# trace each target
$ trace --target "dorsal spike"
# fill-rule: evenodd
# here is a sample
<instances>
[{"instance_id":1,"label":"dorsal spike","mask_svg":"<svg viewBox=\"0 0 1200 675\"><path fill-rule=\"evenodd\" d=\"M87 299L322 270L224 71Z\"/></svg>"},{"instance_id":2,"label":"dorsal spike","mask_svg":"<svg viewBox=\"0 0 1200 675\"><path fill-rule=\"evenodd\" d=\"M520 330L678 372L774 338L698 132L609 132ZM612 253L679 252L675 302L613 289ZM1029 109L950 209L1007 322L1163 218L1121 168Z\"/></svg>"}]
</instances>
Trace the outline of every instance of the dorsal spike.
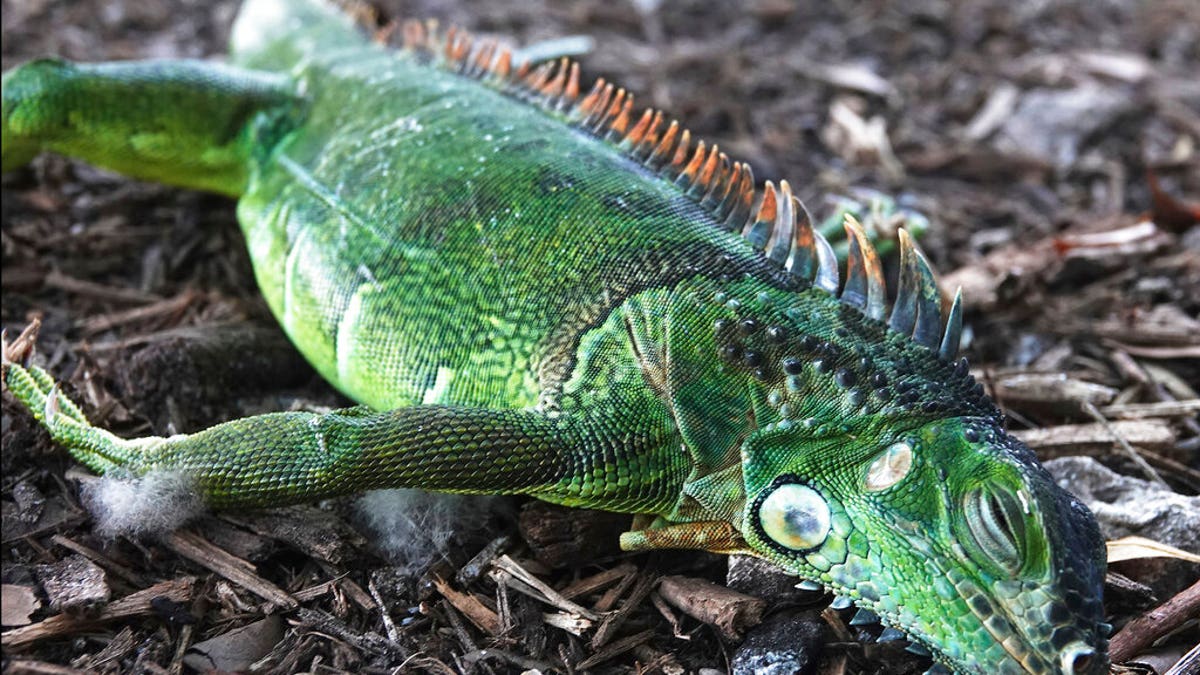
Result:
<instances>
[{"instance_id":1,"label":"dorsal spike","mask_svg":"<svg viewBox=\"0 0 1200 675\"><path fill-rule=\"evenodd\" d=\"M654 112L652 108L646 108L639 120L625 136L621 143L621 147L627 149L631 149L637 146L643 138L648 130Z\"/></svg>"},{"instance_id":2,"label":"dorsal spike","mask_svg":"<svg viewBox=\"0 0 1200 675\"><path fill-rule=\"evenodd\" d=\"M578 62L571 61L566 86L563 96L566 102L574 102L578 97L580 93L580 68Z\"/></svg>"},{"instance_id":3,"label":"dorsal spike","mask_svg":"<svg viewBox=\"0 0 1200 675\"><path fill-rule=\"evenodd\" d=\"M668 157L674 148L674 144L679 133L680 127L677 121L672 120L667 130L655 146L648 160L649 164L654 165L658 164Z\"/></svg>"},{"instance_id":4,"label":"dorsal spike","mask_svg":"<svg viewBox=\"0 0 1200 675\"><path fill-rule=\"evenodd\" d=\"M892 329L913 337L918 343L936 349L941 336L940 299L935 277L927 260L907 231L901 228L898 232L901 255L900 273L896 301L889 324Z\"/></svg>"},{"instance_id":5,"label":"dorsal spike","mask_svg":"<svg viewBox=\"0 0 1200 675\"><path fill-rule=\"evenodd\" d=\"M843 225L847 233L848 249L848 257L845 283L841 297L843 302L862 309L868 317L877 320L883 320L886 310L886 292L882 268L876 251L860 223L850 214L846 214Z\"/></svg>"},{"instance_id":6,"label":"dorsal spike","mask_svg":"<svg viewBox=\"0 0 1200 675\"><path fill-rule=\"evenodd\" d=\"M717 158L716 166L711 179L707 181L707 187L699 203L711 211L718 217L717 210L727 189L732 172L732 165L726 153L720 152Z\"/></svg>"},{"instance_id":7,"label":"dorsal spike","mask_svg":"<svg viewBox=\"0 0 1200 675\"><path fill-rule=\"evenodd\" d=\"M956 291L947 319L944 333L939 350L939 357L946 361L951 361L956 357L960 347L962 331L963 298L961 286Z\"/></svg>"},{"instance_id":8,"label":"dorsal spike","mask_svg":"<svg viewBox=\"0 0 1200 675\"><path fill-rule=\"evenodd\" d=\"M605 78L598 78L594 83L591 89L585 97L577 104L576 109L579 115L585 124L589 121L595 111L606 84Z\"/></svg>"},{"instance_id":9,"label":"dorsal spike","mask_svg":"<svg viewBox=\"0 0 1200 675\"><path fill-rule=\"evenodd\" d=\"M766 250L768 259L781 265L785 265L792 246L795 223L794 196L788 180L781 180L779 188L780 192L777 213L771 237Z\"/></svg>"},{"instance_id":10,"label":"dorsal spike","mask_svg":"<svg viewBox=\"0 0 1200 675\"><path fill-rule=\"evenodd\" d=\"M512 69L512 51L506 47L501 49L499 56L492 69L492 72L499 81L507 81L510 76Z\"/></svg>"},{"instance_id":11,"label":"dorsal spike","mask_svg":"<svg viewBox=\"0 0 1200 675\"><path fill-rule=\"evenodd\" d=\"M610 107L615 88L611 83L606 83L594 106L594 108L586 123L593 133L598 133L602 127L607 117L607 112Z\"/></svg>"},{"instance_id":12,"label":"dorsal spike","mask_svg":"<svg viewBox=\"0 0 1200 675\"><path fill-rule=\"evenodd\" d=\"M552 101L561 95L565 88L566 80L569 69L569 61L565 56L558 62L557 67L553 67L554 76L547 81L541 88L541 93L545 96L547 101Z\"/></svg>"},{"instance_id":13,"label":"dorsal spike","mask_svg":"<svg viewBox=\"0 0 1200 675\"><path fill-rule=\"evenodd\" d=\"M826 238L819 231L813 230L814 239L818 262L816 276L813 282L815 286L835 295L837 294L839 285L839 275L837 258L833 248Z\"/></svg>"},{"instance_id":14,"label":"dorsal spike","mask_svg":"<svg viewBox=\"0 0 1200 675\"><path fill-rule=\"evenodd\" d=\"M428 49L428 34L423 23L417 20L406 20L402 26L402 38L404 48L415 51L422 51Z\"/></svg>"},{"instance_id":15,"label":"dorsal spike","mask_svg":"<svg viewBox=\"0 0 1200 675\"><path fill-rule=\"evenodd\" d=\"M616 138L622 137L626 132L629 126L632 114L633 102L634 96L622 90L624 101L619 112L609 125L611 134Z\"/></svg>"},{"instance_id":16,"label":"dorsal spike","mask_svg":"<svg viewBox=\"0 0 1200 675\"><path fill-rule=\"evenodd\" d=\"M816 236L812 224L811 217L806 208L797 198L793 197L794 201L793 210L796 215L796 222L793 228L793 239L788 259L785 268L794 276L808 282L812 282L820 266L820 260L817 248Z\"/></svg>"},{"instance_id":17,"label":"dorsal spike","mask_svg":"<svg viewBox=\"0 0 1200 675\"><path fill-rule=\"evenodd\" d=\"M707 157L693 180L688 193L700 202L709 190L716 179L722 158L726 157L724 153L720 152L718 146L714 144L711 148Z\"/></svg>"},{"instance_id":18,"label":"dorsal spike","mask_svg":"<svg viewBox=\"0 0 1200 675\"><path fill-rule=\"evenodd\" d=\"M757 250L763 250L771 236L778 213L778 203L775 186L769 179L765 184L761 203L757 212L753 219L749 220L742 232L743 237Z\"/></svg>"},{"instance_id":19,"label":"dorsal spike","mask_svg":"<svg viewBox=\"0 0 1200 675\"><path fill-rule=\"evenodd\" d=\"M714 212L718 220L723 222L728 216L733 204L732 197L736 192L740 186L743 167L743 163L734 161L732 164L728 177L721 190Z\"/></svg>"},{"instance_id":20,"label":"dorsal spike","mask_svg":"<svg viewBox=\"0 0 1200 675\"><path fill-rule=\"evenodd\" d=\"M704 141L700 140L696 146L691 159L674 182L688 189L694 183L707 157L706 145Z\"/></svg>"},{"instance_id":21,"label":"dorsal spike","mask_svg":"<svg viewBox=\"0 0 1200 675\"><path fill-rule=\"evenodd\" d=\"M663 115L661 111L654 110L654 113L645 132L633 151L634 156L641 158L648 158L658 143L660 135L660 130L663 120Z\"/></svg>"},{"instance_id":22,"label":"dorsal spike","mask_svg":"<svg viewBox=\"0 0 1200 675\"><path fill-rule=\"evenodd\" d=\"M756 192L752 167L748 164L742 162L742 170L740 183L731 194L731 202L729 206L729 214L725 220L726 228L732 231L739 231L752 212L753 204Z\"/></svg>"},{"instance_id":23,"label":"dorsal spike","mask_svg":"<svg viewBox=\"0 0 1200 675\"><path fill-rule=\"evenodd\" d=\"M672 178L683 170L686 161L690 151L691 141L691 137L690 130L684 129L681 136L680 142L677 146L675 154L669 166L664 168L667 169L666 173L668 178Z\"/></svg>"},{"instance_id":24,"label":"dorsal spike","mask_svg":"<svg viewBox=\"0 0 1200 675\"><path fill-rule=\"evenodd\" d=\"M498 46L496 40L486 40L480 46L476 54L472 67L473 76L478 77L487 74L490 70Z\"/></svg>"}]
</instances>

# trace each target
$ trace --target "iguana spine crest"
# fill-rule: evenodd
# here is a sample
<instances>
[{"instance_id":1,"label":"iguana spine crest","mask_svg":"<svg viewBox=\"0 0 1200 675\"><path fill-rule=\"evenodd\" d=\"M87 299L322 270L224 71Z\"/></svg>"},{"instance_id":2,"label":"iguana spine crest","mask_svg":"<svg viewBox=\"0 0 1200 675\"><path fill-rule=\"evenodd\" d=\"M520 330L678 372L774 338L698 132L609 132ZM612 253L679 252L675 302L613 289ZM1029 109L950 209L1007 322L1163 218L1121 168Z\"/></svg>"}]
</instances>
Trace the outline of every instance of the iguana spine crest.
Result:
<instances>
[{"instance_id":1,"label":"iguana spine crest","mask_svg":"<svg viewBox=\"0 0 1200 675\"><path fill-rule=\"evenodd\" d=\"M777 187L768 179L761 190L756 188L749 164L732 160L714 144L708 147L702 138L692 146L691 132L659 110L647 107L632 127L634 94L601 78L581 97L579 63L565 57L533 67L527 61L514 68L512 52L492 39L478 40L454 25L442 32L436 20L402 22L403 49L430 59L450 71L484 82L552 113L565 115L569 123L608 141L632 159L683 188L688 196L709 210L726 229L739 233L757 250L799 282L821 288L875 320L884 321L888 296L879 257L862 225L850 215L845 220L849 249L844 287L839 282L838 263L830 242L812 226L812 216L785 179ZM906 231L900 230L900 270L897 295L887 327L937 352L942 360L952 361L958 353L962 326L962 289L957 290L944 326L941 317L942 296L930 263ZM396 30L394 22L374 34L377 41L385 43Z\"/></svg>"}]
</instances>

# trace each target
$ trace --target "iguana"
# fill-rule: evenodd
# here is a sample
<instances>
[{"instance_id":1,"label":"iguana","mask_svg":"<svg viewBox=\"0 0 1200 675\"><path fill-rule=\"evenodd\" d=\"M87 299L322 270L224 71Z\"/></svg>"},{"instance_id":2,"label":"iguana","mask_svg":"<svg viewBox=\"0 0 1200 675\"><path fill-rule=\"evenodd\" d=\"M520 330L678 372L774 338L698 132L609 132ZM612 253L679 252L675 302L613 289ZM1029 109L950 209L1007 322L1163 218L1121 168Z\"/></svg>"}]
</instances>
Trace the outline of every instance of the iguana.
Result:
<instances>
[{"instance_id":1,"label":"iguana","mask_svg":"<svg viewBox=\"0 0 1200 675\"><path fill-rule=\"evenodd\" d=\"M902 232L899 282L890 314L879 257L860 225L848 218L848 259L843 280L833 253L786 182L756 187L751 170L653 110L637 113L631 94L603 80L582 88L577 64L564 60L521 68L506 49L419 21L403 24L404 50L371 42L344 13L311 0L247 0L233 28L231 66L187 60L84 65L49 59L30 62L3 75L3 170L9 171L48 149L139 177L234 196L258 283L281 327L322 376L362 406L327 413L289 412L233 420L190 435L124 439L91 425L38 366L6 363L6 386L73 456L97 472L135 478L162 473L178 476L215 509L270 506L380 488L413 487L449 492L522 494L561 504L639 514L620 544L628 550L689 548L762 557L868 611L930 649L939 668L965 673L1103 673L1107 665L1101 598L1105 551L1094 519L1003 429L1001 415L958 360L962 301L956 295L943 325L941 297L927 259Z\"/></svg>"}]
</instances>

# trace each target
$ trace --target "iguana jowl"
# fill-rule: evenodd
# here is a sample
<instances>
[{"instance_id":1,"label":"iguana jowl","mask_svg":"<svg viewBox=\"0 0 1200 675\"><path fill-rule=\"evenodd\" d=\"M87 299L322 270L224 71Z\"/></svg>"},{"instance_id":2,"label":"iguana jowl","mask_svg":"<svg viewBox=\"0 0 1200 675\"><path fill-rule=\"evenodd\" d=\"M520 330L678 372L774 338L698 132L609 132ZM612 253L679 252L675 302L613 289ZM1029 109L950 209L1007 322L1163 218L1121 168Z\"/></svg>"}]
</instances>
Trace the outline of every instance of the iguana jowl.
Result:
<instances>
[{"instance_id":1,"label":"iguana jowl","mask_svg":"<svg viewBox=\"0 0 1200 675\"><path fill-rule=\"evenodd\" d=\"M583 92L576 65L564 61L522 71L502 49L418 23L404 24L405 50L391 50L363 38L347 17L312 0L248 0L234 29L232 67L184 61L86 65L43 59L12 70L3 79L3 168L13 170L43 150L61 151L135 176L234 195L260 288L285 331L322 375L363 406L326 414L282 413L235 420L189 436L124 440L91 425L41 368L6 364L6 384L72 454L97 472L136 476L165 471L183 476L216 508L274 505L385 487L532 495L552 502L649 515L648 525L621 538L626 549L691 548L758 555L852 600L930 648L938 662L961 673L1102 673L1108 660L1100 600L1105 552L1094 520L1002 429L1000 415L955 357L962 318L958 297L943 328L940 296L927 262L908 238L902 238L900 286L889 315L878 258L860 226L850 220L848 273L840 284L836 260L786 183L756 190L750 170L653 111L636 115L631 95L602 81Z\"/></svg>"}]
</instances>

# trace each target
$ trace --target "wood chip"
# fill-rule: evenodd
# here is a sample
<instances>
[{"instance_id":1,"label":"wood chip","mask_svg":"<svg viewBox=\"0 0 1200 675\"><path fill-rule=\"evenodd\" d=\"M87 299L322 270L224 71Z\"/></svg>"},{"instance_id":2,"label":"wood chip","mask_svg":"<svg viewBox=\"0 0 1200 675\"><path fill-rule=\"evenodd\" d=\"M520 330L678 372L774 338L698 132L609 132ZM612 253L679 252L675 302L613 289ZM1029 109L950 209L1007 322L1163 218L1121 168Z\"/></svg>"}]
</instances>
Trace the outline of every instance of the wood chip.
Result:
<instances>
[{"instance_id":1,"label":"wood chip","mask_svg":"<svg viewBox=\"0 0 1200 675\"><path fill-rule=\"evenodd\" d=\"M605 617L593 638L591 642L592 648L598 650L611 639L628 618L641 604L653 589L658 582L658 574L648 570L640 573L637 582L619 609Z\"/></svg>"},{"instance_id":2,"label":"wood chip","mask_svg":"<svg viewBox=\"0 0 1200 675\"><path fill-rule=\"evenodd\" d=\"M706 580L681 576L666 576L660 582L659 591L664 600L694 618L716 627L726 640L739 640L743 631L760 623L767 604L765 600L737 592Z\"/></svg>"},{"instance_id":3,"label":"wood chip","mask_svg":"<svg viewBox=\"0 0 1200 675\"><path fill-rule=\"evenodd\" d=\"M594 575L580 579L571 583L559 590L559 594L566 599L572 599L598 591L626 577L636 573L637 567L631 563L623 563L615 567L604 570Z\"/></svg>"},{"instance_id":4,"label":"wood chip","mask_svg":"<svg viewBox=\"0 0 1200 675\"><path fill-rule=\"evenodd\" d=\"M1109 452L1119 446L1110 431L1100 424L1078 424L1026 430L1015 430L1010 433L1044 457L1054 457L1073 454L1096 454ZM1160 420L1128 420L1111 422L1110 426L1132 445L1154 449L1170 448L1176 441L1176 433L1168 423Z\"/></svg>"},{"instance_id":5,"label":"wood chip","mask_svg":"<svg viewBox=\"0 0 1200 675\"><path fill-rule=\"evenodd\" d=\"M7 627L24 626L32 623L31 617L41 606L34 589L27 586L11 584L2 584L0 588L0 625Z\"/></svg>"},{"instance_id":6,"label":"wood chip","mask_svg":"<svg viewBox=\"0 0 1200 675\"><path fill-rule=\"evenodd\" d=\"M574 668L578 671L584 671L626 652L650 640L655 634L655 629L648 629L634 635L615 641L603 648L598 650L590 657L578 663Z\"/></svg>"},{"instance_id":7,"label":"wood chip","mask_svg":"<svg viewBox=\"0 0 1200 675\"><path fill-rule=\"evenodd\" d=\"M434 577L433 582L439 593L456 609L464 615L481 630L492 636L498 636L501 632L501 626L498 614L489 608L473 595L460 592L452 588L446 581L439 577Z\"/></svg>"},{"instance_id":8,"label":"wood chip","mask_svg":"<svg viewBox=\"0 0 1200 675\"><path fill-rule=\"evenodd\" d=\"M189 601L196 579L192 577L182 577L178 579L163 582L110 603L96 617L78 618L65 614L58 614L35 624L11 630L0 635L0 645L9 649L18 649L42 640L75 634L93 626L111 621L150 615L156 613L151 602L161 598L180 603Z\"/></svg>"},{"instance_id":9,"label":"wood chip","mask_svg":"<svg viewBox=\"0 0 1200 675\"><path fill-rule=\"evenodd\" d=\"M202 566L255 594L277 607L289 609L298 606L297 601L289 594L274 584L259 576L252 564L233 555L209 542L192 531L180 530L171 534L163 540L165 545L177 554Z\"/></svg>"},{"instance_id":10,"label":"wood chip","mask_svg":"<svg viewBox=\"0 0 1200 675\"><path fill-rule=\"evenodd\" d=\"M75 613L89 613L101 607L111 598L111 590L108 584L104 570L83 555L73 554L51 564L36 566L35 570L39 581L48 598L50 611L63 611Z\"/></svg>"}]
</instances>

